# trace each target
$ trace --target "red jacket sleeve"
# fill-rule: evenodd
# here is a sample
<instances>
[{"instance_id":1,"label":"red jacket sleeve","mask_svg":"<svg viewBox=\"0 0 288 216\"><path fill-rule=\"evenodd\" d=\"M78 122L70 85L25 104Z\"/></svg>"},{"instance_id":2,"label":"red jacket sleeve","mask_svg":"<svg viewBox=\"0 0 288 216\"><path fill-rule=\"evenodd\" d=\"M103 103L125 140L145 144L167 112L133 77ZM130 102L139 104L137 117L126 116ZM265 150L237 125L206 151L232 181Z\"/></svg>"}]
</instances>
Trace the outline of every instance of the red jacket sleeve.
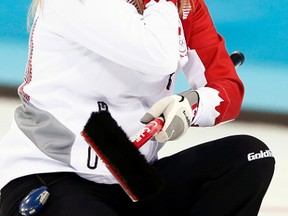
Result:
<instances>
[{"instance_id":1,"label":"red jacket sleeve","mask_svg":"<svg viewBox=\"0 0 288 216\"><path fill-rule=\"evenodd\" d=\"M203 0L196 0L192 10L190 12L187 17L182 18L182 22L186 40L189 51L189 62L183 69L184 72L193 90L199 91L200 103L202 99L202 111L198 119L197 125L210 126L217 124L221 122L231 120L236 118L240 111L244 93L244 87L236 72L235 68L226 49L223 37L218 34L212 19L206 6ZM204 118L210 115L209 120ZM204 95L201 99L201 94Z\"/></svg>"}]
</instances>

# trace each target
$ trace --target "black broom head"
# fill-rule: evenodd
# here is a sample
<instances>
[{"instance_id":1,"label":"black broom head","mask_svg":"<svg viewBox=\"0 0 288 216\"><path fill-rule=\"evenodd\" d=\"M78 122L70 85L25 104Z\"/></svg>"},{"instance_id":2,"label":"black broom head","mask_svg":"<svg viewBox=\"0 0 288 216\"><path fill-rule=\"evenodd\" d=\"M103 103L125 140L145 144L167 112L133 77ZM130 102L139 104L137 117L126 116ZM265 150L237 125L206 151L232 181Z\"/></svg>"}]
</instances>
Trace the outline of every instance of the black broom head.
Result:
<instances>
[{"instance_id":1,"label":"black broom head","mask_svg":"<svg viewBox=\"0 0 288 216\"><path fill-rule=\"evenodd\" d=\"M135 145L131 142L123 130L112 117L108 111L101 111L97 112L93 112L90 117L82 132L83 136L91 147L95 150L98 155L103 161L125 191L133 201L137 201L145 199L154 194L159 190L163 183L162 179L157 172L146 160Z\"/></svg>"}]
</instances>

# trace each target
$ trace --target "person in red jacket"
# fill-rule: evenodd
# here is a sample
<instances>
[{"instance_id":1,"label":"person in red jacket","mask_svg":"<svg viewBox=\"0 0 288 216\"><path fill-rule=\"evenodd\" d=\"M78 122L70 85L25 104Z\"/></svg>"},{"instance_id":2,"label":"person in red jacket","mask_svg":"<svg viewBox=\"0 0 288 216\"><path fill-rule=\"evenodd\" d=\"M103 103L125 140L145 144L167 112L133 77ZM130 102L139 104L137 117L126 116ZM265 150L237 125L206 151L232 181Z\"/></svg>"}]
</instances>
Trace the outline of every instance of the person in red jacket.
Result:
<instances>
[{"instance_id":1,"label":"person in red jacket","mask_svg":"<svg viewBox=\"0 0 288 216\"><path fill-rule=\"evenodd\" d=\"M154 164L165 178L168 183L161 193L155 198L140 204L142 215L149 214L147 209L152 208L157 209L155 215L190 215L205 216L209 215L230 216L257 216L262 200L270 183L274 170L274 159L270 150L263 142L254 137L245 135L236 135L215 140L192 147L176 154L158 161ZM166 121L162 131L155 136L156 140L160 141L175 140L182 136L190 126L208 127L236 119L240 113L244 92L244 86L238 75L225 46L225 40L217 31L204 0L175 0L174 2L178 8L180 18L182 23L187 46L188 61L181 69L185 75L190 86L189 90L162 99L153 105L140 121L147 123L157 117L162 116ZM179 104L188 99L192 113L188 118L186 128L181 126L187 117L182 108Z\"/></svg>"},{"instance_id":2,"label":"person in red jacket","mask_svg":"<svg viewBox=\"0 0 288 216\"><path fill-rule=\"evenodd\" d=\"M30 35L30 50L24 83L19 87L18 92L23 104L16 108L12 128L0 144L0 158L1 216L31 215L52 216L122 216L126 215L151 216L256 216L273 176L275 160L268 146L257 138L247 135L235 135L221 138L196 145L159 159L157 153L165 143L174 140L180 142L183 135L194 127L209 127L235 119L239 115L244 94L244 86L238 75L226 49L224 39L217 32L204 0L161 0L157 1L127 0L32 0L31 12L36 12ZM163 179L163 187L156 193L145 199L134 203L128 196L97 154L91 149L80 134L90 114L97 109L108 110L129 136L156 117L164 118L164 125L161 131L139 149L145 158ZM186 75L190 88L183 92L173 92L177 74L182 72Z\"/></svg>"}]
</instances>

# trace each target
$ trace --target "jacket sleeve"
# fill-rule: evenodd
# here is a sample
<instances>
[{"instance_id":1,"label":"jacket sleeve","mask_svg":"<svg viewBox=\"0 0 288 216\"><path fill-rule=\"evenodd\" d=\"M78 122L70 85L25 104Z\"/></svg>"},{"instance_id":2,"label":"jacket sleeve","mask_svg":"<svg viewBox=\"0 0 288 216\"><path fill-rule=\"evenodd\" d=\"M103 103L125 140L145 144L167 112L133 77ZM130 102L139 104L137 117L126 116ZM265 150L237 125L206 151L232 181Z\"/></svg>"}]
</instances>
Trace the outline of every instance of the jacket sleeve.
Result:
<instances>
[{"instance_id":1,"label":"jacket sleeve","mask_svg":"<svg viewBox=\"0 0 288 216\"><path fill-rule=\"evenodd\" d=\"M43 16L47 25L51 27L50 31L73 42L81 45L103 57L120 65L148 74L168 75L176 70L179 59L179 43L178 32L179 18L177 10L173 3L164 1L157 3L153 1L150 5L144 12L143 16L138 13L135 7L126 1L112 0L99 1L89 0L82 1L76 0L48 0L45 4Z\"/></svg>"},{"instance_id":2,"label":"jacket sleeve","mask_svg":"<svg viewBox=\"0 0 288 216\"><path fill-rule=\"evenodd\" d=\"M182 20L184 30L188 48L188 53L189 61L182 70L184 73L189 83L192 90L196 90L199 94L200 100L197 114L194 120L194 125L201 126L212 126L225 121L233 120L238 116L240 111L244 93L244 87L236 72L235 68L226 49L223 37L217 33L215 26L207 8L203 0L196 0L194 7L190 12L187 18Z\"/></svg>"}]
</instances>

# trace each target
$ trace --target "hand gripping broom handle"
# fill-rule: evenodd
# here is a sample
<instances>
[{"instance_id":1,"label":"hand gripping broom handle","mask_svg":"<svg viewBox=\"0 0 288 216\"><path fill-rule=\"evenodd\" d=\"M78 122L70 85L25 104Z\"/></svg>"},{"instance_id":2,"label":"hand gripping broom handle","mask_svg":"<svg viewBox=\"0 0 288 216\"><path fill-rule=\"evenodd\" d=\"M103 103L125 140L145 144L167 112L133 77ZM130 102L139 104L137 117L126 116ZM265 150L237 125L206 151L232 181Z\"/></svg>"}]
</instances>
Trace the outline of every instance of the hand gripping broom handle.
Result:
<instances>
[{"instance_id":1,"label":"hand gripping broom handle","mask_svg":"<svg viewBox=\"0 0 288 216\"><path fill-rule=\"evenodd\" d=\"M143 145L162 129L162 128L164 124L164 119L160 117L154 119L147 124L145 126L141 131L134 136L131 140L136 147L139 148Z\"/></svg>"},{"instance_id":2,"label":"hand gripping broom handle","mask_svg":"<svg viewBox=\"0 0 288 216\"><path fill-rule=\"evenodd\" d=\"M131 140L137 148L140 148L142 146L155 135L161 130L164 124L164 119L161 117L153 119L151 122L150 122L138 133L134 136ZM236 68L244 63L245 59L244 54L238 51L234 51L230 56L230 60L231 59L235 67Z\"/></svg>"}]
</instances>

